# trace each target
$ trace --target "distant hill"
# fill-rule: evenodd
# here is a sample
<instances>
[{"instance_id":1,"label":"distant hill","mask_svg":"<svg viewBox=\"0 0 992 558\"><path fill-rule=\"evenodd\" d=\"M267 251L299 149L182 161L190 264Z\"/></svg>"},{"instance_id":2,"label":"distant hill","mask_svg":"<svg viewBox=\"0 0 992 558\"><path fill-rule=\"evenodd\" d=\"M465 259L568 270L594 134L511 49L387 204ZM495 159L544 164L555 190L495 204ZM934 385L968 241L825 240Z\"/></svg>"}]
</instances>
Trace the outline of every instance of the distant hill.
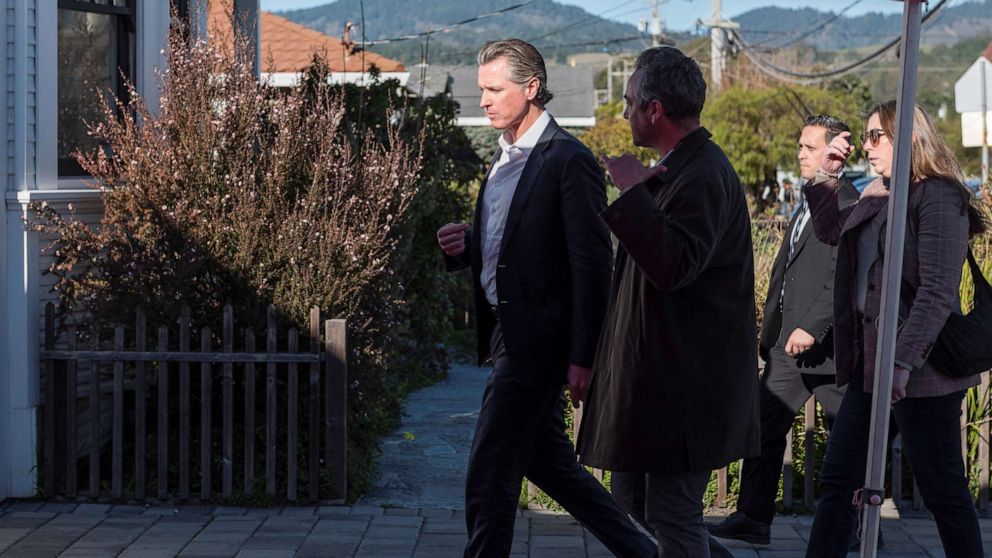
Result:
<instances>
[{"instance_id":1,"label":"distant hill","mask_svg":"<svg viewBox=\"0 0 992 558\"><path fill-rule=\"evenodd\" d=\"M837 12L824 12L809 8L796 9L770 7L751 10L733 19L741 25L742 34L748 43L774 48L793 41L835 16ZM823 50L848 49L880 44L900 33L902 24L902 14L883 14L876 12L853 17L840 16L798 42ZM925 28L922 39L924 45L953 44L968 38L988 35L992 26L992 0L979 0L967 2L951 2ZM930 0L931 7L937 4L937 0Z\"/></svg>"},{"instance_id":2,"label":"distant hill","mask_svg":"<svg viewBox=\"0 0 992 558\"><path fill-rule=\"evenodd\" d=\"M635 26L597 17L578 7L560 4L550 0L537 0L531 4L494 17L460 26L449 32L434 34L430 36L429 55L431 63L461 64L471 62L479 46L493 38L513 36L533 41L548 59L562 59L569 53L602 51L605 45L590 45L586 43L642 36ZM365 35L367 40L388 38L435 29L479 15L496 11L523 2L517 0L378 0L365 3ZM359 23L361 16L359 0L339 0L332 3L311 8L279 12L284 17L332 36L341 36L346 21ZM425 39L412 40L369 47L376 52L412 64L420 62ZM610 51L639 50L645 47L646 38L609 44Z\"/></svg>"}]
</instances>

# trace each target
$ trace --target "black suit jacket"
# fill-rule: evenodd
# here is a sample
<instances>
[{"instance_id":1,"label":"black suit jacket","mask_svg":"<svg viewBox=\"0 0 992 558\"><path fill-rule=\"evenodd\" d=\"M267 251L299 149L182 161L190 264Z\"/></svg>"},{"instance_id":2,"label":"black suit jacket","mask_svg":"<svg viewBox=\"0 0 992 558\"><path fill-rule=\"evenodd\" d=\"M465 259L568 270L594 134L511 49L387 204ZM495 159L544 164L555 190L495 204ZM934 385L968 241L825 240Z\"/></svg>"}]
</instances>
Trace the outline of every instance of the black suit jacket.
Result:
<instances>
[{"instance_id":1,"label":"black suit jacket","mask_svg":"<svg viewBox=\"0 0 992 558\"><path fill-rule=\"evenodd\" d=\"M507 216L496 272L498 303L504 342L512 370L523 384L530 386L560 385L565 383L568 363L591 367L608 299L612 253L609 231L598 215L606 206L605 180L590 150L560 127L552 119L529 156L516 188ZM484 180L477 201L474 224L468 237L466 251L457 258L446 258L449 271L470 266L477 314L477 344L480 364L490 357L490 339L496 324L480 281L482 267L481 220L482 201L486 186Z\"/></svg>"},{"instance_id":2,"label":"black suit jacket","mask_svg":"<svg viewBox=\"0 0 992 558\"><path fill-rule=\"evenodd\" d=\"M787 228L773 267L764 309L759 342L761 357L768 361L771 349L777 345L783 349L789 336L797 328L802 328L816 339L815 345L792 362L795 371L808 374L834 374L833 353L833 292L837 248L823 243L813 233L812 218L808 220L798 239L792 261L788 260L789 244L797 223L798 211ZM838 202L841 208L850 205L858 200L858 192L847 178L839 180ZM784 297L779 304L784 284Z\"/></svg>"}]
</instances>

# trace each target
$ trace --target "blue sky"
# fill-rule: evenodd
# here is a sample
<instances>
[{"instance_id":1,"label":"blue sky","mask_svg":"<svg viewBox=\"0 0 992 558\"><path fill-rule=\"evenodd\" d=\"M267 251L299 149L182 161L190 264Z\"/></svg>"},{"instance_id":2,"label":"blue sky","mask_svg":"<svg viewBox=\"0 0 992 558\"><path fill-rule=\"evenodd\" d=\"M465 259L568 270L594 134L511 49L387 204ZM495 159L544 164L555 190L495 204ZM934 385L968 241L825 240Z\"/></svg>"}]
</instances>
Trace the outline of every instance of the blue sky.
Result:
<instances>
[{"instance_id":1,"label":"blue sky","mask_svg":"<svg viewBox=\"0 0 992 558\"><path fill-rule=\"evenodd\" d=\"M561 3L579 6L594 14L600 14L604 17L634 24L650 18L652 0L556 0ZM661 4L661 16L667 29L686 30L693 28L695 20L711 18L712 11L712 0L667 0ZM799 0L722 0L724 17L731 17L758 7L769 6L792 7L814 7L820 9L840 10L854 1L852 0L836 0L831 2ZM846 13L851 16L871 12L899 13L902 9L902 2L891 0L861 0ZM262 9L269 11L304 8L330 3L330 0L260 0ZM364 0L368 3L373 3L377 0Z\"/></svg>"}]
</instances>

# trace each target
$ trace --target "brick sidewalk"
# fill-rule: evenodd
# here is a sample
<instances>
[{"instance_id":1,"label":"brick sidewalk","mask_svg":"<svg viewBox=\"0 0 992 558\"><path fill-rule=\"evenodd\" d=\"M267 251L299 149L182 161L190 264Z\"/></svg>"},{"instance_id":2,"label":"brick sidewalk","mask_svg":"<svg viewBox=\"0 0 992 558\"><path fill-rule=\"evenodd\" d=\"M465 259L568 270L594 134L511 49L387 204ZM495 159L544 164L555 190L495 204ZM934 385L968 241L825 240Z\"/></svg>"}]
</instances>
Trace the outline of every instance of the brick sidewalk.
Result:
<instances>
[{"instance_id":1,"label":"brick sidewalk","mask_svg":"<svg viewBox=\"0 0 992 558\"><path fill-rule=\"evenodd\" d=\"M0 556L26 558L64 556L157 558L177 556L267 558L290 556L354 558L427 557L431 558L460 557L465 540L463 512L450 509L385 508L376 506L345 506L262 508L112 506L100 504L58 504L34 502L10 502L0 505ZM528 510L521 512L516 525L513 556L539 558L601 558L611 554L568 515ZM925 518L895 518L890 511L882 523L886 544L880 555L910 558L943 557L934 522ZM793 558L803 556L811 517L777 517L770 546L758 547L727 540L726 544L739 557ZM992 539L992 519L981 519L987 547Z\"/></svg>"}]
</instances>

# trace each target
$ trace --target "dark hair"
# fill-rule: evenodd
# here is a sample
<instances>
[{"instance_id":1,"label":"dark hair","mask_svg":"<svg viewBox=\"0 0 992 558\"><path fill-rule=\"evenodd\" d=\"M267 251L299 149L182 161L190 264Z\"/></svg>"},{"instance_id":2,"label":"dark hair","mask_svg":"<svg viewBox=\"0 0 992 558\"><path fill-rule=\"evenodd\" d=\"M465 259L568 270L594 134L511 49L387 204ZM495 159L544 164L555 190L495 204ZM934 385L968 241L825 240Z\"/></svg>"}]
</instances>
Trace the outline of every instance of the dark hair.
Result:
<instances>
[{"instance_id":1,"label":"dark hair","mask_svg":"<svg viewBox=\"0 0 992 558\"><path fill-rule=\"evenodd\" d=\"M657 100L664 108L669 119L677 122L692 119L698 119L704 105L706 93L706 84L697 62L674 47L663 46L650 48L639 54L635 66L635 73L639 73L637 96L641 107L645 107L652 101Z\"/></svg>"},{"instance_id":2,"label":"dark hair","mask_svg":"<svg viewBox=\"0 0 992 558\"><path fill-rule=\"evenodd\" d=\"M850 132L849 126L838 118L830 115L821 114L808 116L805 120L804 127L815 126L824 128L826 131L826 143L830 142L838 135L842 132Z\"/></svg>"},{"instance_id":3,"label":"dark hair","mask_svg":"<svg viewBox=\"0 0 992 558\"><path fill-rule=\"evenodd\" d=\"M487 42L478 52L477 61L480 66L490 63L499 58L505 58L509 70L510 80L524 88L532 79L538 79L539 89L534 101L542 107L553 99L553 94L547 89L547 73L544 59L538 50L532 45L520 39L512 38Z\"/></svg>"}]
</instances>

